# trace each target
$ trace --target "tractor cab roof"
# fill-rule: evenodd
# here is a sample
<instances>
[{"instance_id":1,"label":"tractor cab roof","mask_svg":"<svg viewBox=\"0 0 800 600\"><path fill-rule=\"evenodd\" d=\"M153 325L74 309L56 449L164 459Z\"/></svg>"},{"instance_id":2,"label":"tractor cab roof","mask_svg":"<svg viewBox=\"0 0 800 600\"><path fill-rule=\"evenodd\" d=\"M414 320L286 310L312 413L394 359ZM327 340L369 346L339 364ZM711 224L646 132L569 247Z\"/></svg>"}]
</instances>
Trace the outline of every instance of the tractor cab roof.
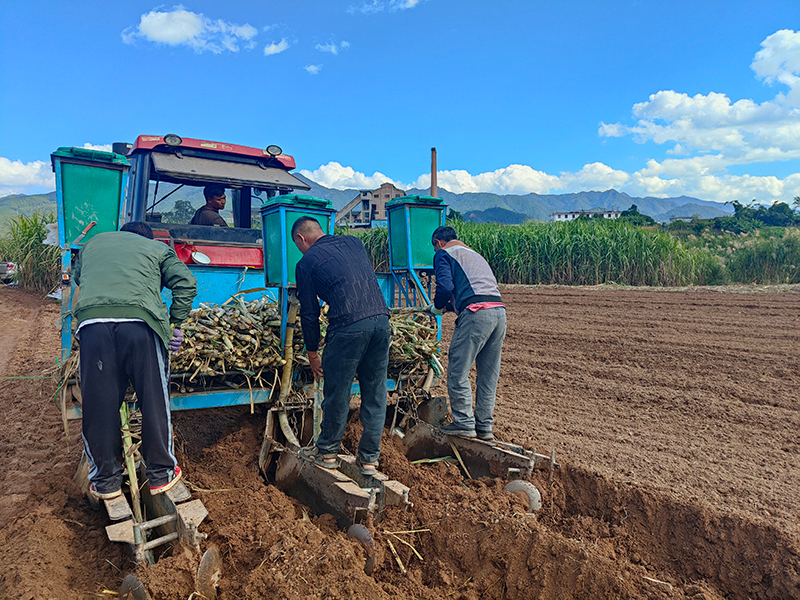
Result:
<instances>
[{"instance_id":1,"label":"tractor cab roof","mask_svg":"<svg viewBox=\"0 0 800 600\"><path fill-rule=\"evenodd\" d=\"M245 146L180 137L174 135L160 136L143 135L138 137L129 152L129 156L149 154L152 160L151 178L164 182L183 184L196 184L219 183L229 187L251 186L256 188L309 190L309 186L288 172L295 168L294 157L283 154L276 145L263 150Z\"/></svg>"}]
</instances>

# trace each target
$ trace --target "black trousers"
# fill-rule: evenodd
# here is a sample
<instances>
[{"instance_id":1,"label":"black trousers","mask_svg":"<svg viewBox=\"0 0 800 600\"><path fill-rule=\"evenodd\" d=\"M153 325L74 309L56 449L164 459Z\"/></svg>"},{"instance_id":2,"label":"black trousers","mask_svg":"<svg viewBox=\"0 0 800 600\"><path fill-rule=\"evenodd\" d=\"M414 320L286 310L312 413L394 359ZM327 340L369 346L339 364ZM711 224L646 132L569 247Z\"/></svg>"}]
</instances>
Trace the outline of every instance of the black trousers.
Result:
<instances>
[{"instance_id":1,"label":"black trousers","mask_svg":"<svg viewBox=\"0 0 800 600\"><path fill-rule=\"evenodd\" d=\"M358 458L364 462L377 462L380 454L380 442L386 416L387 395L386 384L391 333L388 316L373 316L328 332L322 358L324 381L321 432L316 444L322 453L338 453L346 425L353 379L357 376L360 388L360 418L363 428L358 447Z\"/></svg>"},{"instance_id":2,"label":"black trousers","mask_svg":"<svg viewBox=\"0 0 800 600\"><path fill-rule=\"evenodd\" d=\"M142 440L141 453L146 465L146 473L151 486L163 485L173 478L177 461L173 453L172 432L169 405L169 360L163 342L145 322L99 322L82 326L79 331L80 353L80 377L83 416L82 433L87 456L90 462L89 479L100 494L112 492L121 489L123 470L120 460L122 454L120 410L129 381L135 390L142 411Z\"/></svg>"}]
</instances>

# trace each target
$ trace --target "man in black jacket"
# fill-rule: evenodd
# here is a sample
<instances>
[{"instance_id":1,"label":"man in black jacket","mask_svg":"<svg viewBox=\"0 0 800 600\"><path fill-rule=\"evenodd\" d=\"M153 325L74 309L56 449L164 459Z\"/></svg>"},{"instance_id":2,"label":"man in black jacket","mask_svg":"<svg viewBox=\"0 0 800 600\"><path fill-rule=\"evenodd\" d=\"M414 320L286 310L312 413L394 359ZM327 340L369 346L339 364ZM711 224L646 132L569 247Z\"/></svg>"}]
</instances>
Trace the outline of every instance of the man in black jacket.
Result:
<instances>
[{"instance_id":1,"label":"man in black jacket","mask_svg":"<svg viewBox=\"0 0 800 600\"><path fill-rule=\"evenodd\" d=\"M374 474L377 467L386 409L386 382L390 336L389 312L371 264L361 241L354 237L325 235L317 221L310 217L300 217L292 227L292 239L304 256L296 265L296 280L303 334L310 363L315 379L324 376L321 432L315 447L302 450L301 456L326 468L338 468L337 456L346 425L352 381L357 374L361 393L360 419L364 430L358 445L357 462L364 474ZM318 297L329 305L325 350L321 359L318 352L320 338L319 319L320 309Z\"/></svg>"}]
</instances>

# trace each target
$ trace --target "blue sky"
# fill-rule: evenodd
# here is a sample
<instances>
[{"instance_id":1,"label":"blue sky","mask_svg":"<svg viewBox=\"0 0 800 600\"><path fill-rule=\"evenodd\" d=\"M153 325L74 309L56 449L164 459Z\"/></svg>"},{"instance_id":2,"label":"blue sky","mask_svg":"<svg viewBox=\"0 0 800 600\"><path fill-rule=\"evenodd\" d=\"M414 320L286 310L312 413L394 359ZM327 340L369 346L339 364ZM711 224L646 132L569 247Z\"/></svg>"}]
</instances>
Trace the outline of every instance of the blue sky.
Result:
<instances>
[{"instance_id":1,"label":"blue sky","mask_svg":"<svg viewBox=\"0 0 800 600\"><path fill-rule=\"evenodd\" d=\"M53 190L48 154L63 145L109 148L112 141L133 141L138 134L170 134L261 147L276 143L296 158L298 170L330 188L370 188L388 180L403 188L430 184L430 147L438 147L439 185L453 192L563 193L614 188L636 196L690 196L713 201L790 201L800 194L800 2L796 0L595 0L326 0L192 1L179 5L129 0L125 2L3 1L0 12L0 195Z\"/></svg>"}]
</instances>

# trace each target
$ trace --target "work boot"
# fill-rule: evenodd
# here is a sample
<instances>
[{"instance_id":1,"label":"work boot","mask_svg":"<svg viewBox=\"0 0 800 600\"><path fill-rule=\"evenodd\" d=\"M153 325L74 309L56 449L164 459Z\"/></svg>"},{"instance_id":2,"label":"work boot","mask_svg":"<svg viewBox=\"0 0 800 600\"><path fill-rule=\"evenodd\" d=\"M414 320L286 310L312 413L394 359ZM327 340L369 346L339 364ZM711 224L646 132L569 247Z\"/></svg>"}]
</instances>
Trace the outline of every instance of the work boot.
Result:
<instances>
[{"instance_id":1,"label":"work boot","mask_svg":"<svg viewBox=\"0 0 800 600\"><path fill-rule=\"evenodd\" d=\"M476 431L478 439L484 441L493 441L495 438L492 432L490 431Z\"/></svg>"}]
</instances>

